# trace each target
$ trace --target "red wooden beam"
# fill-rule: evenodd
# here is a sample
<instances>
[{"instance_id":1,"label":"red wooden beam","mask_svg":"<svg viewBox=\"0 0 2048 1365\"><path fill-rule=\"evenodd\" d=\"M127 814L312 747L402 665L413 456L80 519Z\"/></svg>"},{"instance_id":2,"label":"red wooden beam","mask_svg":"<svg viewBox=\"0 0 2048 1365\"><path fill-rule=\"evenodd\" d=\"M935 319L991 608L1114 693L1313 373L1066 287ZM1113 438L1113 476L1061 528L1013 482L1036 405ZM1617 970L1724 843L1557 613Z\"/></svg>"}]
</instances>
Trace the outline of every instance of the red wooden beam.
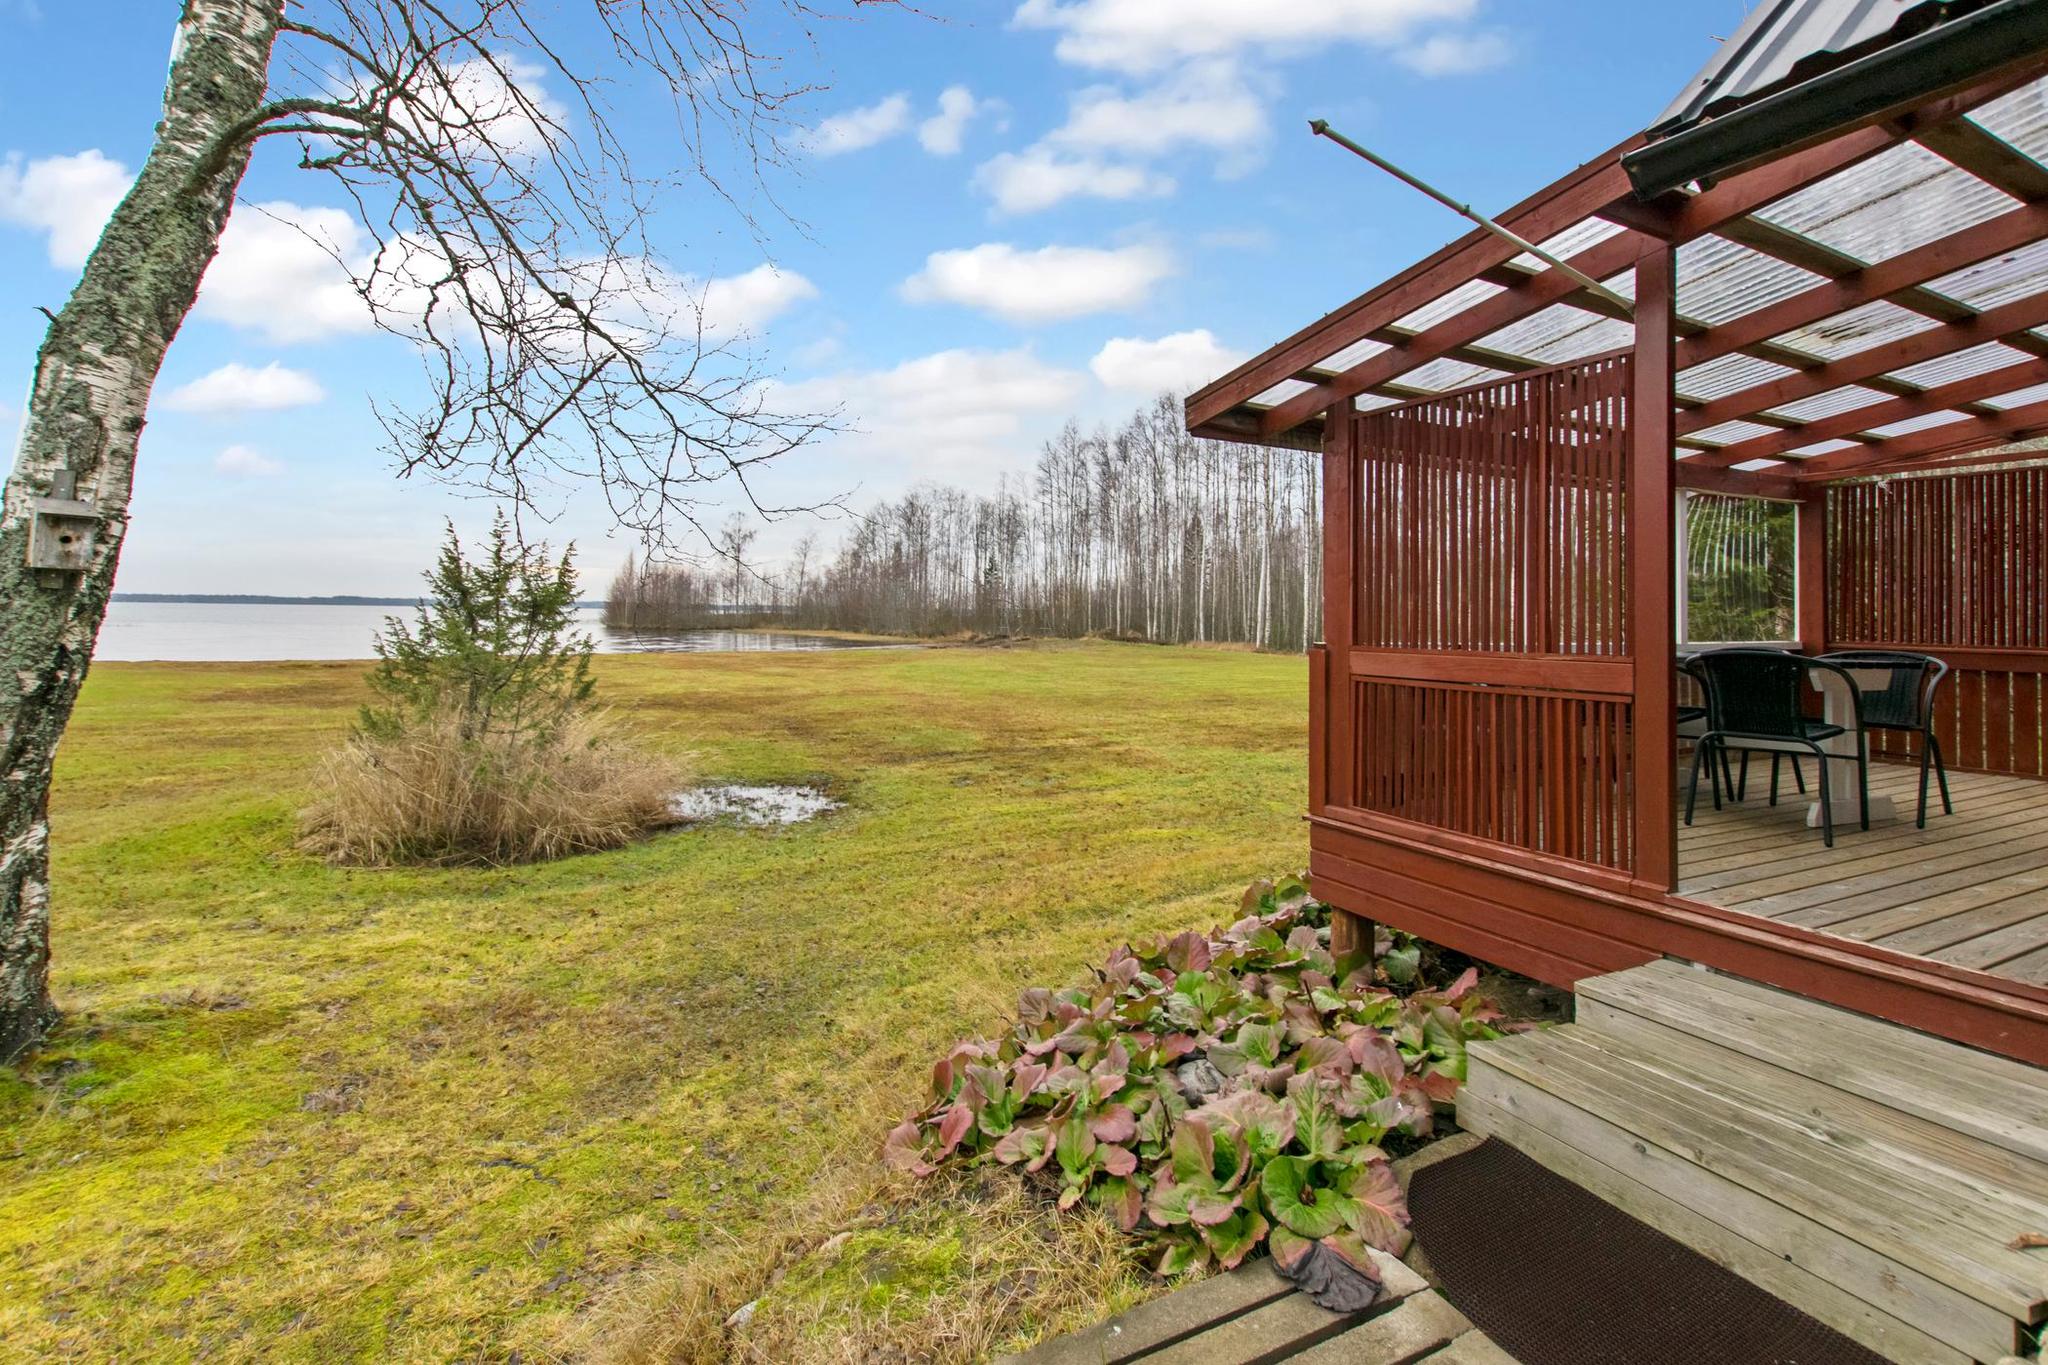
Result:
<instances>
[{"instance_id":1,"label":"red wooden beam","mask_svg":"<svg viewBox=\"0 0 2048 1365\"><path fill-rule=\"evenodd\" d=\"M2032 449L2017 450L1996 448L1990 451L1976 450L1961 453L1935 454L1901 461L1894 465L1872 469L1858 469L1805 481L1787 479L1797 489L1814 489L1853 479L1883 475L1952 473L1992 466L2013 466L2048 461L2048 451ZM2048 674L2048 666L2038 670Z\"/></svg>"},{"instance_id":2,"label":"red wooden beam","mask_svg":"<svg viewBox=\"0 0 2048 1365\"><path fill-rule=\"evenodd\" d=\"M1908 397L1890 399L1725 446L1686 459L1683 464L1703 468L1727 468L1754 460L1773 458L1793 449L1827 440L1852 437L1879 427L2048 383L2048 360L2033 358L1977 376L1932 388Z\"/></svg>"},{"instance_id":3,"label":"red wooden beam","mask_svg":"<svg viewBox=\"0 0 2048 1365\"><path fill-rule=\"evenodd\" d=\"M1696 460L1684 459L1674 463L1674 483L1680 488L1739 496L1790 500L1798 497L1797 486L1784 470L1750 471L1702 466Z\"/></svg>"},{"instance_id":4,"label":"red wooden beam","mask_svg":"<svg viewBox=\"0 0 2048 1365\"><path fill-rule=\"evenodd\" d=\"M1862 450L1838 452L1801 461L1793 473L1794 480L1804 481L1889 471L1902 467L1913 467L1921 457L1951 453L1962 454L2021 439L2048 431L2048 401L2006 410L1995 417L1966 419L1889 439Z\"/></svg>"},{"instance_id":5,"label":"red wooden beam","mask_svg":"<svg viewBox=\"0 0 2048 1365\"><path fill-rule=\"evenodd\" d=\"M2048 237L2048 204L2030 204L1769 305L1739 316L1678 343L1678 366L1683 370L1905 290Z\"/></svg>"},{"instance_id":6,"label":"red wooden beam","mask_svg":"<svg viewBox=\"0 0 2048 1365\"><path fill-rule=\"evenodd\" d=\"M2048 324L2048 293L2041 293L1989 310L1965 322L1943 325L1852 354L1826 364L1732 393L1679 415L1677 433L1685 435L1805 398Z\"/></svg>"},{"instance_id":7,"label":"red wooden beam","mask_svg":"<svg viewBox=\"0 0 2048 1365\"><path fill-rule=\"evenodd\" d=\"M1915 139L1945 160L2025 203L2048 199L2048 170L1979 124L1962 119L1928 130Z\"/></svg>"}]
</instances>

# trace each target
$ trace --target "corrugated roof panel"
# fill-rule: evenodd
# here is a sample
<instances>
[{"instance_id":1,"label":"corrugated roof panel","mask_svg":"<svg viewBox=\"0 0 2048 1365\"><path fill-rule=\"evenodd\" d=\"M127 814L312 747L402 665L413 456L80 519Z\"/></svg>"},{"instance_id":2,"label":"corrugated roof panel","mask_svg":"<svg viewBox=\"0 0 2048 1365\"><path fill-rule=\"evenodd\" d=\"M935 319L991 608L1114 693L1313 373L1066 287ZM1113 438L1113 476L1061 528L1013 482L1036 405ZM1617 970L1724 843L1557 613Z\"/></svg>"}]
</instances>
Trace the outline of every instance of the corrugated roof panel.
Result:
<instances>
[{"instance_id":1,"label":"corrugated roof panel","mask_svg":"<svg viewBox=\"0 0 2048 1365\"><path fill-rule=\"evenodd\" d=\"M1908 336L1942 326L1937 320L1881 300L1824 319L1782 335L1775 340L1796 350L1830 360L1899 341Z\"/></svg>"},{"instance_id":2,"label":"corrugated roof panel","mask_svg":"<svg viewBox=\"0 0 2048 1365\"><path fill-rule=\"evenodd\" d=\"M1967 419L1965 414L1947 410L1943 410L1871 428L1868 433L1887 438L1946 425Z\"/></svg>"},{"instance_id":3,"label":"corrugated roof panel","mask_svg":"<svg viewBox=\"0 0 2048 1365\"><path fill-rule=\"evenodd\" d=\"M2017 207L2019 201L1914 143L1903 143L1776 202L1756 216L1778 226L1795 231L1867 263L1887 259Z\"/></svg>"},{"instance_id":4,"label":"corrugated roof panel","mask_svg":"<svg viewBox=\"0 0 2048 1365\"><path fill-rule=\"evenodd\" d=\"M1504 372L1445 358L1431 362L1402 377L1401 383L1428 390L1441 392L1507 376Z\"/></svg>"},{"instance_id":5,"label":"corrugated roof panel","mask_svg":"<svg viewBox=\"0 0 2048 1365\"><path fill-rule=\"evenodd\" d=\"M1784 404L1771 410L1778 414L1801 423L1808 423L1883 401L1892 396L1870 389L1849 385L1807 398Z\"/></svg>"},{"instance_id":6,"label":"corrugated roof panel","mask_svg":"<svg viewBox=\"0 0 2048 1365\"><path fill-rule=\"evenodd\" d=\"M1790 368L1744 355L1728 355L1681 372L1677 381L1677 389L1685 395L1702 400L1713 400L1794 373Z\"/></svg>"},{"instance_id":7,"label":"corrugated roof panel","mask_svg":"<svg viewBox=\"0 0 2048 1365\"><path fill-rule=\"evenodd\" d=\"M1353 367L1372 357L1382 354L1391 349L1384 343L1368 339L1354 343L1320 362L1320 368L1340 373Z\"/></svg>"},{"instance_id":8,"label":"corrugated roof panel","mask_svg":"<svg viewBox=\"0 0 2048 1365\"><path fill-rule=\"evenodd\" d=\"M1977 264L1931 282L1926 286L1935 292L1982 310L2048 290L2048 240L2030 244L2018 250Z\"/></svg>"},{"instance_id":9,"label":"corrugated roof panel","mask_svg":"<svg viewBox=\"0 0 2048 1365\"><path fill-rule=\"evenodd\" d=\"M1779 428L1751 422L1738 420L1721 424L1693 433L1696 438L1720 446L1774 434Z\"/></svg>"},{"instance_id":10,"label":"corrugated roof panel","mask_svg":"<svg viewBox=\"0 0 2048 1365\"><path fill-rule=\"evenodd\" d=\"M1633 325L1566 306L1554 306L1481 339L1481 346L1548 363L1556 363L1626 347L1633 341Z\"/></svg>"},{"instance_id":11,"label":"corrugated roof panel","mask_svg":"<svg viewBox=\"0 0 2048 1365\"><path fill-rule=\"evenodd\" d=\"M1894 371L1894 377L1922 387L1933 387L1968 378L2023 361L2027 353L1993 342Z\"/></svg>"},{"instance_id":12,"label":"corrugated roof panel","mask_svg":"<svg viewBox=\"0 0 2048 1365\"><path fill-rule=\"evenodd\" d=\"M1682 316L1713 326L1798 293L1824 281L1822 277L1723 238L1709 235L1681 245L1677 253L1677 308Z\"/></svg>"},{"instance_id":13,"label":"corrugated roof panel","mask_svg":"<svg viewBox=\"0 0 2048 1365\"><path fill-rule=\"evenodd\" d=\"M1269 407L1274 406L1300 394L1311 391L1312 385L1288 378L1254 396L1250 401L1254 405Z\"/></svg>"},{"instance_id":14,"label":"corrugated roof panel","mask_svg":"<svg viewBox=\"0 0 2048 1365\"><path fill-rule=\"evenodd\" d=\"M1567 261L1580 252L1626 230L1619 225L1600 218L1587 218L1547 239L1539 240L1537 245L1554 256ZM1549 269L1549 265L1531 253L1523 253L1512 259L1513 263L1528 269Z\"/></svg>"},{"instance_id":15,"label":"corrugated roof panel","mask_svg":"<svg viewBox=\"0 0 2048 1365\"><path fill-rule=\"evenodd\" d=\"M1421 331L1502 292L1502 288L1482 280L1470 280L1445 294L1396 320L1395 326L1414 331Z\"/></svg>"},{"instance_id":16,"label":"corrugated roof panel","mask_svg":"<svg viewBox=\"0 0 2048 1365\"><path fill-rule=\"evenodd\" d=\"M2006 394L1983 400L1986 405L2002 410L2041 402L2048 401L2048 383L2029 387Z\"/></svg>"},{"instance_id":17,"label":"corrugated roof panel","mask_svg":"<svg viewBox=\"0 0 2048 1365\"><path fill-rule=\"evenodd\" d=\"M1839 439L1832 439L1811 444L1787 451L1787 455L1803 458L1820 455L1835 453L1846 450L1866 448L1863 443Z\"/></svg>"},{"instance_id":18,"label":"corrugated roof panel","mask_svg":"<svg viewBox=\"0 0 2048 1365\"><path fill-rule=\"evenodd\" d=\"M1968 118L2037 161L2048 161L2048 84L2035 81L1972 110Z\"/></svg>"}]
</instances>

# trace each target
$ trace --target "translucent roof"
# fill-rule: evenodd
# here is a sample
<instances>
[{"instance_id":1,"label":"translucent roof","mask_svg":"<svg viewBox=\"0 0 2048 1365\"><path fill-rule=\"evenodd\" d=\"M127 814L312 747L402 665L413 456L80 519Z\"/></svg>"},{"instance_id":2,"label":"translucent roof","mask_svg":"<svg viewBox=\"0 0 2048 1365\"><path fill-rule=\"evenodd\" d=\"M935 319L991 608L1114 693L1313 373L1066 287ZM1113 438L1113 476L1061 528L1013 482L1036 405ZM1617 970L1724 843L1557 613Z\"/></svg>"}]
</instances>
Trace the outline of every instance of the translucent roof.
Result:
<instances>
[{"instance_id":1,"label":"translucent roof","mask_svg":"<svg viewBox=\"0 0 2048 1365\"><path fill-rule=\"evenodd\" d=\"M1948 137L1895 144L1680 245L1676 253L1676 311L1680 338L1713 358L1681 368L1675 386L1681 407L1712 403L1729 419L1680 438L1691 451L1756 440L1826 420L1839 433L1845 415L1881 403L1896 415L1918 392L2027 362L2034 351L1990 341L1883 369L1851 360L1852 383L1779 385L1796 398L1744 408L1743 395L1851 357L1927 356L1949 342L1940 332L1972 314L2048 294L2048 240L2031 241L1869 301L1816 317L1822 286L2016 211L2048 175L2048 75L1970 110ZM1626 348L1634 341L1634 328L1582 291L1486 332L1466 321L1474 309L1509 292L1491 280L1469 276L1388 322L1385 311L1355 326L1405 332L1417 340L1393 357L1386 343L1326 322L1283 345L1295 372L1342 376L1371 361L1385 381L1355 401L1365 410ZM2048 383L1905 417L1856 434L1866 440L1816 439L1773 458L1786 461L1957 423L1972 414L2048 402ZM1567 261L1627 230L1606 218L1591 215L1547 236L1539 245ZM1713 330L1814 291L1809 305L1788 304L1786 329L1766 339L1711 345ZM1288 377L1238 402L1258 411L1327 389ZM1328 354L1302 364L1301 338L1330 336ZM1601 281L1625 299L1635 296L1632 270ZM1524 252L1512 264L1539 272L1546 264ZM2048 356L2048 330L2035 330L2028 341Z\"/></svg>"}]
</instances>

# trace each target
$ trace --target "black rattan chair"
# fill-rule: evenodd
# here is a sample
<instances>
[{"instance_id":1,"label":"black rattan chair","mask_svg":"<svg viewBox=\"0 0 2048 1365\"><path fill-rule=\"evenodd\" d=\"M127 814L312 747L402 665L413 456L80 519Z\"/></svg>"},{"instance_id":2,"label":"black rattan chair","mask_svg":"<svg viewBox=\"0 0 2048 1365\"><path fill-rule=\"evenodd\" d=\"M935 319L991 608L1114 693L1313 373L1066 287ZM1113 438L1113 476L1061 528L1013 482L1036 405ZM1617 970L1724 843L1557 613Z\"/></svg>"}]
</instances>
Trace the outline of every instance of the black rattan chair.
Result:
<instances>
[{"instance_id":1,"label":"black rattan chair","mask_svg":"<svg viewBox=\"0 0 2048 1365\"><path fill-rule=\"evenodd\" d=\"M1804 711L1817 674L1835 674L1856 700L1859 691L1848 671L1835 664L1774 649L1732 648L1705 652L1695 657L1693 670L1704 685L1708 725L1695 748L1688 786L1685 821L1693 823L1700 766L1730 752L1767 752L1777 756L1810 752L1818 762L1823 841L1833 847L1831 758L1852 760L1857 766L1862 828L1868 829L1867 747L1861 726L1857 726L1855 754L1830 754L1821 743L1848 733L1847 727L1811 718ZM1714 793L1716 810L1721 807L1718 786ZM1851 714L1862 712L1858 701Z\"/></svg>"},{"instance_id":2,"label":"black rattan chair","mask_svg":"<svg viewBox=\"0 0 2048 1365\"><path fill-rule=\"evenodd\" d=\"M1822 661L1850 670L1860 679L1859 694L1862 724L1868 729L1917 734L1922 737L1916 826L1925 828L1930 760L1938 782L1944 814L1953 814L1953 806L1933 722L1935 693L1949 669L1944 660L1910 651L1837 651L1819 657Z\"/></svg>"},{"instance_id":3,"label":"black rattan chair","mask_svg":"<svg viewBox=\"0 0 2048 1365\"><path fill-rule=\"evenodd\" d=\"M1674 708L1679 740L1697 745L1706 728L1706 707L1702 705L1679 704ZM1720 794L1724 785L1731 799L1741 800L1727 756L1722 753L1717 764L1709 763L1709 775L1714 787L1716 809L1719 809ZM1693 681L1704 699L1704 682L1700 677L1694 663L1696 656L1689 654L1679 657L1678 671ZM1804 782L1800 778L1800 790L1804 792ZM1773 772L1775 790L1776 767ZM1746 756L1744 776L1746 785ZM1795 758L1795 777L1798 772Z\"/></svg>"}]
</instances>

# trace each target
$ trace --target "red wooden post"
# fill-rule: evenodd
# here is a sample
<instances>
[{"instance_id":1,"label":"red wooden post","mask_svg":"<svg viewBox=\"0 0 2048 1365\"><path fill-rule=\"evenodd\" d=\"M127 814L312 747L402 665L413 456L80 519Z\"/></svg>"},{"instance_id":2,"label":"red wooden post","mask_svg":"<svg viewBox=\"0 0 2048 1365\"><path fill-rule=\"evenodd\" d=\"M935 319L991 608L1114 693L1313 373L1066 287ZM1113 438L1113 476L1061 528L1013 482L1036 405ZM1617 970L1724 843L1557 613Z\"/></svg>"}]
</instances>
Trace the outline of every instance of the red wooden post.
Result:
<instances>
[{"instance_id":1,"label":"red wooden post","mask_svg":"<svg viewBox=\"0 0 2048 1365\"><path fill-rule=\"evenodd\" d=\"M1803 651L1810 654L1824 652L1828 649L1826 601L1828 586L1826 519L1826 491L1816 487L1803 492L1797 508L1795 569L1795 631Z\"/></svg>"},{"instance_id":2,"label":"red wooden post","mask_svg":"<svg viewBox=\"0 0 2048 1365\"><path fill-rule=\"evenodd\" d=\"M1322 770L1320 798L1324 805L1357 806L1358 760L1355 720L1356 702L1350 669L1356 618L1357 491L1354 484L1355 424L1352 401L1346 398L1325 413L1323 484L1324 586L1324 637L1321 721L1323 748L1311 758ZM1373 922L1348 910L1335 910L1332 917L1331 950L1339 958L1373 952Z\"/></svg>"},{"instance_id":3,"label":"red wooden post","mask_svg":"<svg viewBox=\"0 0 2048 1365\"><path fill-rule=\"evenodd\" d=\"M1630 651L1633 659L1633 752L1636 840L1635 879L1660 892L1677 885L1675 687L1674 322L1675 252L1659 241L1642 254L1636 262L1635 346L1629 412Z\"/></svg>"}]
</instances>

